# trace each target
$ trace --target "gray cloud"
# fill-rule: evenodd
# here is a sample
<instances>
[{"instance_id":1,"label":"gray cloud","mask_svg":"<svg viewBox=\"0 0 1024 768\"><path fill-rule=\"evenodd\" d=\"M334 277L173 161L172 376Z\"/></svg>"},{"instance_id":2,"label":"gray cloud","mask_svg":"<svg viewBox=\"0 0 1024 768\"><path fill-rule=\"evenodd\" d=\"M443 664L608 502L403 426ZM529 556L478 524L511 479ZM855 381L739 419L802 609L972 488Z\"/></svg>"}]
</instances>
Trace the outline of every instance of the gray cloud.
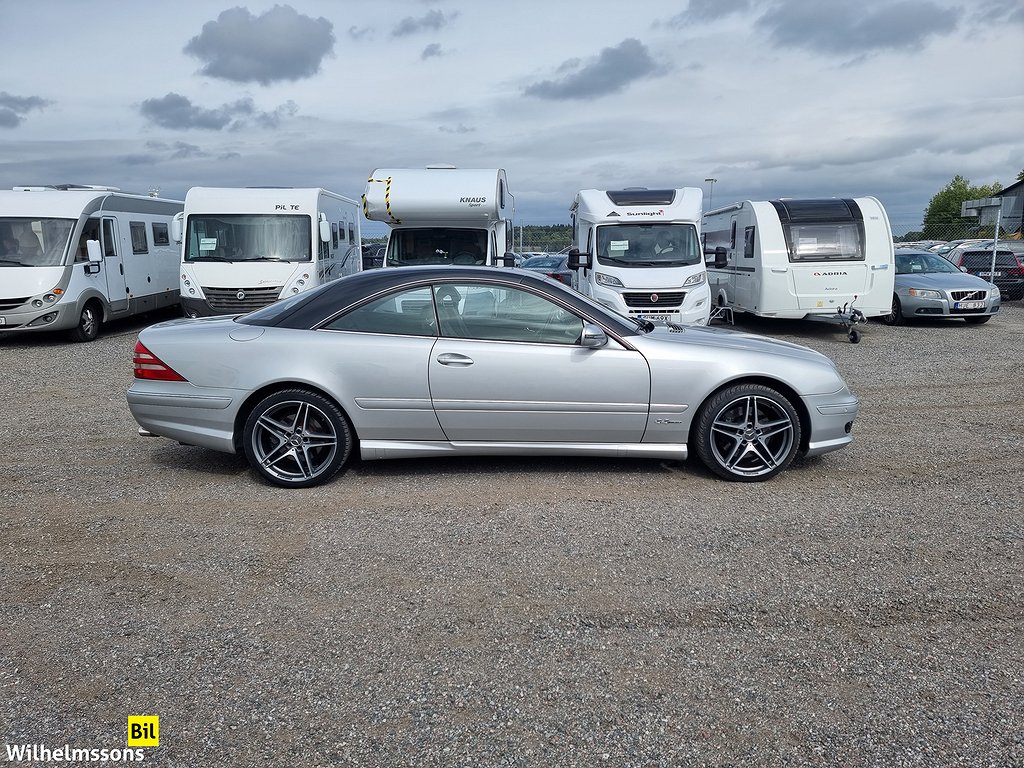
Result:
<instances>
[{"instance_id":1,"label":"gray cloud","mask_svg":"<svg viewBox=\"0 0 1024 768\"><path fill-rule=\"evenodd\" d=\"M424 30L438 31L451 22L458 16L457 12L446 16L442 11L433 10L419 18L407 17L401 20L394 28L391 33L393 37L400 37L414 34Z\"/></svg>"},{"instance_id":2,"label":"gray cloud","mask_svg":"<svg viewBox=\"0 0 1024 768\"><path fill-rule=\"evenodd\" d=\"M16 96L5 91L0 91L0 128L15 128L23 122L25 115L33 110L41 110L52 103L39 97L24 97Z\"/></svg>"},{"instance_id":3,"label":"gray cloud","mask_svg":"<svg viewBox=\"0 0 1024 768\"><path fill-rule=\"evenodd\" d=\"M781 47L803 48L826 54L866 54L886 49L903 50L917 50L930 37L949 33L955 30L962 14L960 9L944 8L928 0L905 0L876 4L823 3L818 0L787 0L777 4L756 21L756 25L766 31L773 43Z\"/></svg>"},{"instance_id":4,"label":"gray cloud","mask_svg":"<svg viewBox=\"0 0 1024 768\"><path fill-rule=\"evenodd\" d=\"M250 97L212 109L203 108L195 105L187 97L172 92L163 97L144 100L139 109L141 115L156 125L166 128L180 130L194 129L219 131L226 128L237 129L250 124L265 128L276 128L284 118L294 116L297 112L297 106L293 101L289 101L270 112L259 111Z\"/></svg>"},{"instance_id":5,"label":"gray cloud","mask_svg":"<svg viewBox=\"0 0 1024 768\"><path fill-rule=\"evenodd\" d=\"M668 27L680 29L693 24L712 22L732 14L747 11L753 6L751 0L690 0L686 10L670 18L666 23Z\"/></svg>"},{"instance_id":6,"label":"gray cloud","mask_svg":"<svg viewBox=\"0 0 1024 768\"><path fill-rule=\"evenodd\" d=\"M432 43L425 47L421 54L421 60L437 57L440 57L444 54L439 43Z\"/></svg>"},{"instance_id":7,"label":"gray cloud","mask_svg":"<svg viewBox=\"0 0 1024 768\"><path fill-rule=\"evenodd\" d=\"M562 76L556 80L545 80L524 88L524 94L552 100L573 99L589 100L622 90L632 82L647 77L663 73L665 69L657 64L643 44L635 38L628 38L615 47L603 49L599 55L584 63L577 59L567 60L557 70Z\"/></svg>"},{"instance_id":8,"label":"gray cloud","mask_svg":"<svg viewBox=\"0 0 1024 768\"><path fill-rule=\"evenodd\" d=\"M1002 22L1020 24L1024 24L1024 7L1019 0L985 0L973 6L977 13L977 22L982 23L997 23Z\"/></svg>"},{"instance_id":9,"label":"gray cloud","mask_svg":"<svg viewBox=\"0 0 1024 768\"><path fill-rule=\"evenodd\" d=\"M315 19L300 14L288 5L278 5L260 16L253 16L246 8L238 7L221 12L216 21L207 22L198 36L192 38L183 50L206 63L200 71L206 75L237 82L257 82L265 86L277 81L294 81L309 77L319 72L322 60L332 53L335 40L332 23L322 17Z\"/></svg>"},{"instance_id":10,"label":"gray cloud","mask_svg":"<svg viewBox=\"0 0 1024 768\"><path fill-rule=\"evenodd\" d=\"M350 26L347 31L348 36L352 39L358 41L367 38L371 38L373 35L373 29L370 27L364 27Z\"/></svg>"},{"instance_id":11,"label":"gray cloud","mask_svg":"<svg viewBox=\"0 0 1024 768\"><path fill-rule=\"evenodd\" d=\"M204 152L199 146L180 141L170 143L151 141L146 143L146 149L156 153L161 153L165 154L167 158L176 160L183 159L208 157L208 153Z\"/></svg>"}]
</instances>

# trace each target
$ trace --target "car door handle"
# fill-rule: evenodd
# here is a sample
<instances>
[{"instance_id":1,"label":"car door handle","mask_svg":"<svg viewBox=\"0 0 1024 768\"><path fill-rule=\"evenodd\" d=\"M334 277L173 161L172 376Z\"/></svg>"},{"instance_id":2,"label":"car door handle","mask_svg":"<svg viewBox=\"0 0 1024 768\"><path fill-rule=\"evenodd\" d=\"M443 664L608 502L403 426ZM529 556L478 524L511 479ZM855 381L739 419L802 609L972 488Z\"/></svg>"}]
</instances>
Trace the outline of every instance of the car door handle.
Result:
<instances>
[{"instance_id":1,"label":"car door handle","mask_svg":"<svg viewBox=\"0 0 1024 768\"><path fill-rule=\"evenodd\" d=\"M470 358L464 355L455 353L443 353L438 356L437 360L440 364L448 366L463 366L463 367L472 365L474 361Z\"/></svg>"}]
</instances>

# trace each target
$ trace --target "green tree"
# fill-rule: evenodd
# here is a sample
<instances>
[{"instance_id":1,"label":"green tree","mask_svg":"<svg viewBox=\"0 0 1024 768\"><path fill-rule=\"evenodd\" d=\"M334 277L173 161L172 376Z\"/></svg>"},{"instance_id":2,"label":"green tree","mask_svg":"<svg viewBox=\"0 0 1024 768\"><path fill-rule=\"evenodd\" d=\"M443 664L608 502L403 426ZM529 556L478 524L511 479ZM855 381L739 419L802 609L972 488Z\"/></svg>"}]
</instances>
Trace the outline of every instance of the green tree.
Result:
<instances>
[{"instance_id":1,"label":"green tree","mask_svg":"<svg viewBox=\"0 0 1024 768\"><path fill-rule=\"evenodd\" d=\"M1024 169L1022 169L1018 174L1016 178L1017 181L1024 181Z\"/></svg>"},{"instance_id":2,"label":"green tree","mask_svg":"<svg viewBox=\"0 0 1024 768\"><path fill-rule=\"evenodd\" d=\"M932 197L925 212L923 233L925 239L943 239L948 240L966 237L977 234L979 221L974 217L964 217L960 216L962 201L989 197L1001 190L1002 186L998 181L990 185L972 186L968 180L960 175L956 175L947 185Z\"/></svg>"}]
</instances>

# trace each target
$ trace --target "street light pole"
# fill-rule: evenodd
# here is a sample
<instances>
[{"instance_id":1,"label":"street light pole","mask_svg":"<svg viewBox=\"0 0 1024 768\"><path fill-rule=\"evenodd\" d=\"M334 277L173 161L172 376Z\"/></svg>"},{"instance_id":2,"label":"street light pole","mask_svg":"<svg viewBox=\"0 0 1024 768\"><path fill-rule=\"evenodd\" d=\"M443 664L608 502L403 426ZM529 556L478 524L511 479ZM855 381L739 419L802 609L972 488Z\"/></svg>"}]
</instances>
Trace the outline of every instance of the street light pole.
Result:
<instances>
[{"instance_id":1,"label":"street light pole","mask_svg":"<svg viewBox=\"0 0 1024 768\"><path fill-rule=\"evenodd\" d=\"M708 177L710 178L705 178L705 183L709 183L708 209L710 210L713 199L713 190L714 184L718 181L716 178L712 178Z\"/></svg>"}]
</instances>

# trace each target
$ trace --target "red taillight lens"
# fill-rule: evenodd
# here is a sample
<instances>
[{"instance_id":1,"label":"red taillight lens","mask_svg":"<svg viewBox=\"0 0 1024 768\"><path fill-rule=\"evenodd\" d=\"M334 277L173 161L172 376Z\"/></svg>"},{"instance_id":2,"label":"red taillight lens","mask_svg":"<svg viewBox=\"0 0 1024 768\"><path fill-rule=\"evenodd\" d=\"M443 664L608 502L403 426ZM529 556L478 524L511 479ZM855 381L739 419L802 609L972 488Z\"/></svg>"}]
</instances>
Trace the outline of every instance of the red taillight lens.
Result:
<instances>
[{"instance_id":1,"label":"red taillight lens","mask_svg":"<svg viewBox=\"0 0 1024 768\"><path fill-rule=\"evenodd\" d=\"M547 273L547 276L552 278L557 281L561 282L565 282L564 281L561 275L557 273Z\"/></svg>"},{"instance_id":2,"label":"red taillight lens","mask_svg":"<svg viewBox=\"0 0 1024 768\"><path fill-rule=\"evenodd\" d=\"M139 340L135 345L133 357L134 373L135 378L166 381L185 381L187 380L165 364L149 351Z\"/></svg>"}]
</instances>

